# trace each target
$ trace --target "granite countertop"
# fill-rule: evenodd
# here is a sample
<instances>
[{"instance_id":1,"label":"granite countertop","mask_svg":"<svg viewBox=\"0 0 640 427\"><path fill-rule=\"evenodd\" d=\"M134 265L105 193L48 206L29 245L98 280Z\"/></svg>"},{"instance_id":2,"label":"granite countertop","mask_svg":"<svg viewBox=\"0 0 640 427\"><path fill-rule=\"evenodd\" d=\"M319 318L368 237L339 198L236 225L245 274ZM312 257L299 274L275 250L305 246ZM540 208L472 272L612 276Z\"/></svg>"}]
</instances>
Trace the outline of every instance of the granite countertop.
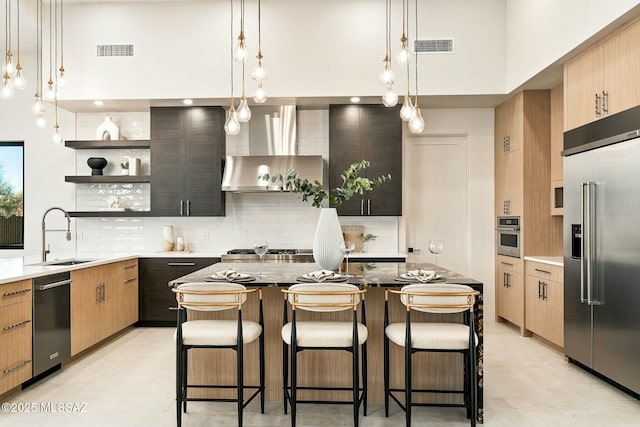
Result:
<instances>
[{"instance_id":1,"label":"granite countertop","mask_svg":"<svg viewBox=\"0 0 640 427\"><path fill-rule=\"evenodd\" d=\"M474 286L482 286L482 283L462 275L431 264L423 263L418 264L406 263L381 262L379 263L351 263L349 272L355 276L348 279L349 283L367 286L401 286L408 282L397 280L399 275L409 270L418 268L434 270L442 279L432 283L441 283L445 282L467 284ZM287 286L299 282L297 278L319 268L315 263L265 263L262 270L266 277L256 277L255 281L247 282L247 285L258 286L276 286L283 285ZM233 269L238 272L254 275L258 274L260 267L258 263L217 263L169 282L169 286L174 286L187 282L201 282L210 277L217 272L229 269Z\"/></svg>"},{"instance_id":2,"label":"granite countertop","mask_svg":"<svg viewBox=\"0 0 640 427\"><path fill-rule=\"evenodd\" d=\"M564 259L562 256L525 256L524 259L526 261L532 261L550 265L558 266L559 267L563 267L563 263Z\"/></svg>"}]
</instances>

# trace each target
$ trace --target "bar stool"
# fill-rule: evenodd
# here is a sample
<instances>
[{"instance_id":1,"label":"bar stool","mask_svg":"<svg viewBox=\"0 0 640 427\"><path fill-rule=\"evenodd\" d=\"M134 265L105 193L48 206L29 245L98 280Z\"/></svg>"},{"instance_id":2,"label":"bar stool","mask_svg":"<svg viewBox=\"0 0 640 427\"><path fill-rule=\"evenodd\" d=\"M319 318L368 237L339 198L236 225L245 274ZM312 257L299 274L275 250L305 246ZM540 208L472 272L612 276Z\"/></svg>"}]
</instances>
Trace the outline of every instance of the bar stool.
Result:
<instances>
[{"instance_id":1,"label":"bar stool","mask_svg":"<svg viewBox=\"0 0 640 427\"><path fill-rule=\"evenodd\" d=\"M182 284L172 290L176 293L178 308L176 338L176 392L177 426L181 426L182 412L187 412L187 401L208 401L237 402L238 425L243 426L243 410L259 393L261 410L264 415L264 381L265 377L264 358L264 330L262 292L258 289L246 289L243 285L232 283L193 282ZM211 384L188 384L187 379L188 375L187 364L188 352L192 349L233 349L237 355L237 383L233 385ZM252 342L259 339L259 386L245 385L243 376L244 360L244 345ZM220 398L193 398L187 397L188 388L238 389L236 399ZM187 310L202 311L221 311L237 309L237 320L187 320ZM259 298L259 322L242 320L242 305L247 301L247 294L257 293ZM244 400L244 388L256 390L248 399Z\"/></svg>"},{"instance_id":2,"label":"bar stool","mask_svg":"<svg viewBox=\"0 0 640 427\"><path fill-rule=\"evenodd\" d=\"M389 398L393 399L405 412L407 427L411 425L411 406L452 406L465 407L472 426L476 426L477 408L476 386L477 378L476 352L477 338L475 331L474 306L475 298L479 293L468 286L456 284L414 284L405 286L400 290L385 290L384 334L384 368L385 416L389 416ZM450 390L412 389L412 354L418 352L446 352L463 354L464 384L463 390ZM405 389L390 388L389 369L389 341L404 348L405 370ZM412 403L412 393L439 393L464 394L464 404ZM437 322L411 322L411 310L429 313L463 313L463 323ZM388 303L389 294L398 294L402 303L406 306L406 322L389 324ZM405 399L404 405L394 393L403 391Z\"/></svg>"},{"instance_id":3,"label":"bar stool","mask_svg":"<svg viewBox=\"0 0 640 427\"><path fill-rule=\"evenodd\" d=\"M364 302L364 290L360 290L357 286L339 283L293 284L288 290L284 290L284 319L282 331L283 347L283 378L284 410L287 414L287 404L291 405L291 426L296 427L297 403L330 403L353 404L354 427L359 425L359 410L362 403L364 407L364 413L366 417L367 395L367 382L366 343L368 335ZM340 387L298 386L297 381L298 369L297 354L306 350L338 350L352 352L352 387ZM352 400L299 400L297 396L298 390L352 391ZM349 309L353 311L352 321L318 320L299 320L297 314L300 310L319 313L330 313ZM362 378L360 380L359 351L360 345L362 349L361 362ZM362 301L360 321L358 321L357 309ZM288 305L291 309L291 322L288 321ZM289 357L291 365L289 370ZM291 377L289 383L289 372Z\"/></svg>"}]
</instances>

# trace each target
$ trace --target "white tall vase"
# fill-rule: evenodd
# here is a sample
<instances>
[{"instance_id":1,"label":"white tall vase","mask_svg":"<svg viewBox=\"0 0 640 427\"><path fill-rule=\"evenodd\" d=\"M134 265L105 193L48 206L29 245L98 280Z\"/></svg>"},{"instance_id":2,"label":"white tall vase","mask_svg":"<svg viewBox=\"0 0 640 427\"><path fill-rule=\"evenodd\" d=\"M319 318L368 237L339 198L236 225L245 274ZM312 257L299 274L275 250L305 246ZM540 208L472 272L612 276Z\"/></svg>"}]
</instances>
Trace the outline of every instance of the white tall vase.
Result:
<instances>
[{"instance_id":1,"label":"white tall vase","mask_svg":"<svg viewBox=\"0 0 640 427\"><path fill-rule=\"evenodd\" d=\"M337 212L335 208L322 208L320 214L317 225L313 243L313 253L314 259L320 268L330 270L336 270L342 262L344 255L341 250L340 246L343 241L342 230L338 218Z\"/></svg>"}]
</instances>

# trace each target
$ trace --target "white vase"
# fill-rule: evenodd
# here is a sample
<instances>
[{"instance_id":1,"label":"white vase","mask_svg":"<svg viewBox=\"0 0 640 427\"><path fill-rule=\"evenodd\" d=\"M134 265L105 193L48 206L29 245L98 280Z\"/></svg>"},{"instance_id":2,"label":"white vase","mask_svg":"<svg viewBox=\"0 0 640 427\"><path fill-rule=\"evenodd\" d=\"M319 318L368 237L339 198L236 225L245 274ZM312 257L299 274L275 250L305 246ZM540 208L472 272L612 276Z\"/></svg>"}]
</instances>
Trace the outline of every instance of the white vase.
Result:
<instances>
[{"instance_id":1,"label":"white vase","mask_svg":"<svg viewBox=\"0 0 640 427\"><path fill-rule=\"evenodd\" d=\"M119 128L117 124L112 121L110 116L107 116L102 124L100 124L96 130L96 140L116 140L120 139Z\"/></svg>"},{"instance_id":2,"label":"white vase","mask_svg":"<svg viewBox=\"0 0 640 427\"><path fill-rule=\"evenodd\" d=\"M341 250L340 246L343 241L342 230L338 218L337 212L335 208L323 208L321 210L316 229L313 244L313 258L320 268L330 270L335 270L339 267L343 260L344 255Z\"/></svg>"},{"instance_id":3,"label":"white vase","mask_svg":"<svg viewBox=\"0 0 640 427\"><path fill-rule=\"evenodd\" d=\"M163 250L168 251L173 251L174 249L174 237L173 226L171 225L165 225L167 226L163 226L162 232L163 242Z\"/></svg>"}]
</instances>

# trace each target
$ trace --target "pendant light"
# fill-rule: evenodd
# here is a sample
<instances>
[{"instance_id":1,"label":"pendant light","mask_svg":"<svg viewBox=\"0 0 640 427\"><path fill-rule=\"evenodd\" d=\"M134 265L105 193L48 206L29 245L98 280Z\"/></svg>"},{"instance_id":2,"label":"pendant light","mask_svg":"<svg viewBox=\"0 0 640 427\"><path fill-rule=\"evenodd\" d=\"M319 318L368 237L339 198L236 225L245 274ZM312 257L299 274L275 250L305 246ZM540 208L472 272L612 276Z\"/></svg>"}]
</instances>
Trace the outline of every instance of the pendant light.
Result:
<instances>
[{"instance_id":1,"label":"pendant light","mask_svg":"<svg viewBox=\"0 0 640 427\"><path fill-rule=\"evenodd\" d=\"M47 83L47 87L43 94L44 99L48 101L54 101L56 98L56 89L54 85L53 74L53 37L54 39L53 31L53 27L52 8L50 5L49 12L49 79Z\"/></svg>"},{"instance_id":2,"label":"pendant light","mask_svg":"<svg viewBox=\"0 0 640 427\"><path fill-rule=\"evenodd\" d=\"M240 102L237 113L237 118L239 122L248 122L251 117L251 111L248 105L245 92L245 63L242 63L242 93Z\"/></svg>"},{"instance_id":3,"label":"pendant light","mask_svg":"<svg viewBox=\"0 0 640 427\"><path fill-rule=\"evenodd\" d=\"M263 57L261 49L261 0L258 0L258 47L257 62L256 66L253 71L252 77L257 83L257 87L256 92L253 98L256 103L264 103L267 99L267 95L263 87L263 83L266 78L266 72L262 65L262 61Z\"/></svg>"},{"instance_id":4,"label":"pendant light","mask_svg":"<svg viewBox=\"0 0 640 427\"><path fill-rule=\"evenodd\" d=\"M15 77L14 75L13 84L15 89L22 90L26 88L27 82L25 77L23 74L20 58L20 1L18 0L17 5L17 59Z\"/></svg>"},{"instance_id":5,"label":"pendant light","mask_svg":"<svg viewBox=\"0 0 640 427\"><path fill-rule=\"evenodd\" d=\"M11 8L10 0L5 0L5 19L6 23L5 32L5 59L3 69L3 74L2 83L0 87L0 98L9 99L14 96L14 91L11 79L11 72L15 70L12 64L11 41L10 18L10 6Z\"/></svg>"},{"instance_id":6,"label":"pendant light","mask_svg":"<svg viewBox=\"0 0 640 427\"><path fill-rule=\"evenodd\" d=\"M393 85L395 77L391 68L390 51L390 27L391 5L391 0L386 0L386 9L385 13L386 17L386 38L385 43L386 53L383 60L384 64L384 68L380 76L381 83L387 86L387 90L382 97L382 102L385 107L393 107L397 104L398 98L397 94L393 90Z\"/></svg>"},{"instance_id":7,"label":"pendant light","mask_svg":"<svg viewBox=\"0 0 640 427\"><path fill-rule=\"evenodd\" d=\"M240 27L240 32L238 38L238 43L233 52L233 57L236 62L246 62L248 55L248 53L245 42L244 29L244 0L241 0L240 3L241 12Z\"/></svg>"},{"instance_id":8,"label":"pendant light","mask_svg":"<svg viewBox=\"0 0 640 427\"><path fill-rule=\"evenodd\" d=\"M64 44L63 21L63 4L64 0L60 0L60 46L61 50L60 61L60 65L59 72L57 80L57 87L63 87L66 82L65 76L64 59Z\"/></svg>"},{"instance_id":9,"label":"pendant light","mask_svg":"<svg viewBox=\"0 0 640 427\"><path fill-rule=\"evenodd\" d=\"M233 40L233 0L230 0L231 8L231 50L230 48L231 56L230 66L231 76L231 104L229 108L226 113L226 118L224 126L225 131L227 135L237 135L240 131L240 124L237 118L236 111L234 106L233 87L233 65L234 61Z\"/></svg>"},{"instance_id":10,"label":"pendant light","mask_svg":"<svg viewBox=\"0 0 640 427\"><path fill-rule=\"evenodd\" d=\"M415 113L409 121L408 125L409 131L414 134L420 133L424 130L425 126L425 122L421 114L421 111L418 100L418 76L418 53L419 52L415 51L415 82L416 86L415 107ZM416 41L418 38L418 5L417 7L418 0L415 0L415 10L416 30L415 28L416 36Z\"/></svg>"},{"instance_id":11,"label":"pendant light","mask_svg":"<svg viewBox=\"0 0 640 427\"><path fill-rule=\"evenodd\" d=\"M58 98L57 94L58 84L58 77L55 73L54 91L55 111L55 120L54 131L51 138L51 142L56 145L64 143L59 131L58 114ZM54 5L54 28L56 68L57 68L58 32L58 0L55 0Z\"/></svg>"},{"instance_id":12,"label":"pendant light","mask_svg":"<svg viewBox=\"0 0 640 427\"><path fill-rule=\"evenodd\" d=\"M403 20L402 24L403 26L402 35L400 39L401 43L401 48L397 58L398 63L403 65L409 63L410 53L407 45L408 37L408 15L407 0L403 0ZM405 26L407 30L405 34L405 32Z\"/></svg>"},{"instance_id":13,"label":"pendant light","mask_svg":"<svg viewBox=\"0 0 640 427\"><path fill-rule=\"evenodd\" d=\"M407 76L407 90L404 96L403 104L400 110L400 116L403 121L408 122L412 118L415 113L415 110L410 93L410 65L408 59L405 63ZM406 44L406 40L408 40L409 34L409 30L408 13L406 5L407 0L403 0L403 37L404 41L403 44ZM406 29L406 35L405 32L405 27ZM407 52L409 51L405 50Z\"/></svg>"},{"instance_id":14,"label":"pendant light","mask_svg":"<svg viewBox=\"0 0 640 427\"><path fill-rule=\"evenodd\" d=\"M36 90L34 103L32 107L32 112L38 116L35 122L38 128L46 128L45 110L41 95L42 85L42 28L43 24L42 5L42 0L37 0L37 4L36 41L36 61L37 65L36 74Z\"/></svg>"}]
</instances>

